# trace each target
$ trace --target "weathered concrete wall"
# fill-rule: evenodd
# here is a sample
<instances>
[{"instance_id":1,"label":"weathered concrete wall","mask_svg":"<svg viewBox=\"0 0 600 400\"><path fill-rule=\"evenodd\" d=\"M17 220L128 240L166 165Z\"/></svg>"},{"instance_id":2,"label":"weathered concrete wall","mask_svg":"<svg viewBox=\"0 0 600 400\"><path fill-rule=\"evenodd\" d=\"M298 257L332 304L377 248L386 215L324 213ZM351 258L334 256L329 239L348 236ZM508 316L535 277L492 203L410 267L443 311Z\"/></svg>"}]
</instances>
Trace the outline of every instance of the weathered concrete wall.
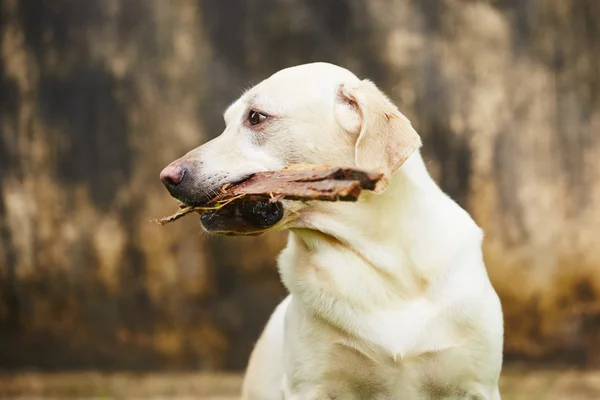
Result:
<instances>
[{"instance_id":1,"label":"weathered concrete wall","mask_svg":"<svg viewBox=\"0 0 600 400\"><path fill-rule=\"evenodd\" d=\"M600 83L600 4L595 0L410 1L314 0L265 1L157 0L0 0L0 366L143 368L242 368L252 345L273 306L284 296L273 261L283 242L282 234L253 239L207 238L191 219L159 229L147 221L172 209L174 204L156 177L165 164L222 131L222 110L246 87L285 66L316 60L336 62L376 81L394 99L424 137L427 164L444 189L469 210L486 232L485 250L489 271L503 300L506 316L506 350L508 358L600 365L600 245L595 233L600 227Z\"/></svg>"}]
</instances>

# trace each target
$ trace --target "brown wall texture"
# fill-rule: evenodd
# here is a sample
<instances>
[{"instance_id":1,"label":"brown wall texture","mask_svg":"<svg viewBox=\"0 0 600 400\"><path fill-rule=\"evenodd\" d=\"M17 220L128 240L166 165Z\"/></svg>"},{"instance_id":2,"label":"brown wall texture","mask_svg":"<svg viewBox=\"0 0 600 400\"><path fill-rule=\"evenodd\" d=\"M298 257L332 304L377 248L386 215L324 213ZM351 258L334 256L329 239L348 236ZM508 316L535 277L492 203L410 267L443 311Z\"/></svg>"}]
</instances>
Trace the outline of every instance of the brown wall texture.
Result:
<instances>
[{"instance_id":1,"label":"brown wall texture","mask_svg":"<svg viewBox=\"0 0 600 400\"><path fill-rule=\"evenodd\" d=\"M246 88L285 66L312 61L331 61L376 81L412 121L425 140L424 154L431 172L449 194L469 210L486 232L485 251L488 269L505 307L507 359L600 366L600 103L600 3L596 0L380 0L229 0L0 0L0 368L241 368L270 311L284 295L273 260L285 236L274 233L257 239L208 238L193 219L158 229L148 220L172 211L175 205L157 179L162 166L222 131L221 111Z\"/></svg>"}]
</instances>

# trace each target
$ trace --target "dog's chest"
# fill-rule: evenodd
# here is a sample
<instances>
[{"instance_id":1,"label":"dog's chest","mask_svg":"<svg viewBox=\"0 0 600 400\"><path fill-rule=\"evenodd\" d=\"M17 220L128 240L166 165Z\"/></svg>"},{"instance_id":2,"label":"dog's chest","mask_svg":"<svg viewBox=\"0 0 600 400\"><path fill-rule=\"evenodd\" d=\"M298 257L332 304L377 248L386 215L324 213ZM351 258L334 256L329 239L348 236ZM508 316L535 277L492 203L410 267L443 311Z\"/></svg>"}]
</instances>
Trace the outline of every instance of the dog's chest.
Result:
<instances>
[{"instance_id":1,"label":"dog's chest","mask_svg":"<svg viewBox=\"0 0 600 400\"><path fill-rule=\"evenodd\" d=\"M341 347L337 347L322 356L312 355L312 361L304 359L302 368L294 371L291 375L300 378L287 384L284 391L287 395L285 399L323 399L356 400L362 399L377 400L388 400L446 398L450 398L460 392L457 386L451 383L452 379L446 379L436 375L432 363L436 362L436 355L430 355L396 362L390 359L370 359L354 349Z\"/></svg>"},{"instance_id":2,"label":"dog's chest","mask_svg":"<svg viewBox=\"0 0 600 400\"><path fill-rule=\"evenodd\" d=\"M286 366L284 389L289 399L414 399L445 398L457 391L456 386L452 385L453 375L448 356L445 351L419 354L414 356L394 359L388 352L361 341L353 341L342 335L332 326L306 313L305 309L292 301L286 323L286 344L284 358L289 361Z\"/></svg>"}]
</instances>

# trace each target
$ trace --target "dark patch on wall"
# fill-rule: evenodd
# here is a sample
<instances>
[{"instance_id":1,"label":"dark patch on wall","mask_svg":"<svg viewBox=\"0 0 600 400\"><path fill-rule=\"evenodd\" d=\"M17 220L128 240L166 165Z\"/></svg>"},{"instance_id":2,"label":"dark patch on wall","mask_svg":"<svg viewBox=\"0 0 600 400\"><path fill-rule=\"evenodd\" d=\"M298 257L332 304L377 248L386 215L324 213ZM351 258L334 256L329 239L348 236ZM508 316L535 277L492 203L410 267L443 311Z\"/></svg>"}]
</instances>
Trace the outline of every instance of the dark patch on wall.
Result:
<instances>
[{"instance_id":1,"label":"dark patch on wall","mask_svg":"<svg viewBox=\"0 0 600 400\"><path fill-rule=\"evenodd\" d=\"M311 17L318 20L320 26L327 30L334 41L342 43L349 41L356 37L357 28L355 24L354 11L348 1L344 0L333 0L325 2L318 0L309 0L305 3L310 7L312 13Z\"/></svg>"},{"instance_id":2,"label":"dark patch on wall","mask_svg":"<svg viewBox=\"0 0 600 400\"><path fill-rule=\"evenodd\" d=\"M253 7L250 3L242 1L230 2L229 4L210 0L198 0L200 5L199 9L203 18L203 25L211 42L217 45L214 50L218 56L223 58L232 64L241 69L246 57L247 51L261 51L261 48L253 49L248 49L246 45L246 39L245 34L251 27L247 25L249 21L252 25L265 21L251 21L247 19L248 8ZM260 11L261 10L266 11L259 2L253 6ZM234 25L237 29L229 29Z\"/></svg>"},{"instance_id":3,"label":"dark patch on wall","mask_svg":"<svg viewBox=\"0 0 600 400\"><path fill-rule=\"evenodd\" d=\"M443 16L445 12L446 5L442 2L437 0L417 0L412 3L416 4L421 13L425 26L427 32L436 34L441 32L443 28L442 23L444 19Z\"/></svg>"},{"instance_id":4,"label":"dark patch on wall","mask_svg":"<svg viewBox=\"0 0 600 400\"><path fill-rule=\"evenodd\" d=\"M239 288L229 296L221 299L211 307L212 317L216 325L226 336L229 344L225 356L225 365L234 370L243 371L248 363L248 357L274 309L285 296L285 291L278 281L270 279L259 279L255 277L245 277ZM275 272L277 267L272 266Z\"/></svg>"},{"instance_id":5,"label":"dark patch on wall","mask_svg":"<svg viewBox=\"0 0 600 400\"><path fill-rule=\"evenodd\" d=\"M133 204L121 211L121 220L127 232L128 240L122 262L122 267L118 272L119 290L118 305L121 316L119 323L133 331L152 331L156 322L161 316L160 307L152 302L148 289L148 282L146 266L147 262L145 254L139 247L135 240L136 234L134 230L135 222L141 218L138 214Z\"/></svg>"},{"instance_id":6,"label":"dark patch on wall","mask_svg":"<svg viewBox=\"0 0 600 400\"><path fill-rule=\"evenodd\" d=\"M23 29L26 47L36 56L40 72L38 88L38 106L43 120L57 131L59 136L51 137L58 180L66 184L85 184L89 187L94 203L105 210L110 205L118 187L130 179L132 156L128 140L128 116L132 90L131 81L115 78L107 67L92 57L90 41L110 41L110 35L117 35L111 40L124 44L130 42L140 49L147 63L159 56L153 12L146 1L119 2L118 13L112 16L107 4L99 1L81 2L77 0L30 0L18 3L18 16ZM50 55L59 56L50 64Z\"/></svg>"},{"instance_id":7,"label":"dark patch on wall","mask_svg":"<svg viewBox=\"0 0 600 400\"><path fill-rule=\"evenodd\" d=\"M383 57L385 53L384 49L385 39L377 28L377 24L370 15L367 2L357 1L338 0L327 2L316 0L311 0L306 3L311 11L310 18L319 21L317 32L319 36L316 42L321 43L316 60L329 61L350 69L361 78L369 78L382 87L387 85L390 74L387 64Z\"/></svg>"},{"instance_id":8,"label":"dark patch on wall","mask_svg":"<svg viewBox=\"0 0 600 400\"><path fill-rule=\"evenodd\" d=\"M414 109L419 123L419 131L424 143L423 151L425 159L431 157L438 163L440 172L439 183L442 190L463 207L467 209L470 184L470 177L472 157L471 151L464 132L453 132L449 119L450 112L449 83L444 81L436 59L432 53L427 53L424 59L422 67L422 73L424 77L417 93Z\"/></svg>"},{"instance_id":9,"label":"dark patch on wall","mask_svg":"<svg viewBox=\"0 0 600 400\"><path fill-rule=\"evenodd\" d=\"M539 14L533 0L523 0L516 2L509 0L503 0L492 3L504 13L510 21L512 30L510 30L512 46L515 51L516 55L523 56L530 56L531 42L535 32L536 26L536 22L539 18Z\"/></svg>"},{"instance_id":10,"label":"dark patch on wall","mask_svg":"<svg viewBox=\"0 0 600 400\"><path fill-rule=\"evenodd\" d=\"M88 58L89 46L86 46L84 38L89 27L99 24L103 11L102 2L92 1L83 2L76 0L29 0L18 2L18 14L23 29L25 41L27 46L42 64L49 48L56 49L61 55L76 54L83 59Z\"/></svg>"},{"instance_id":11,"label":"dark patch on wall","mask_svg":"<svg viewBox=\"0 0 600 400\"><path fill-rule=\"evenodd\" d=\"M17 278L15 269L17 260L17 253L14 247L12 233L6 223L6 209L3 201L4 195L2 185L0 185L0 237L4 250L4 259L0 260L4 266L4 270L0 282L0 300L4 305L5 313L0 313L0 339L6 334L11 335L19 331L20 326L21 304L19 299Z\"/></svg>"},{"instance_id":12,"label":"dark patch on wall","mask_svg":"<svg viewBox=\"0 0 600 400\"><path fill-rule=\"evenodd\" d=\"M430 126L428 130L427 140L435 159L439 165L440 171L440 176L439 180L441 189L460 205L464 208L468 208L469 182L471 166L471 160L472 154L466 139L464 136L457 136L452 133L447 122L441 124L439 120L430 121Z\"/></svg>"},{"instance_id":13,"label":"dark patch on wall","mask_svg":"<svg viewBox=\"0 0 600 400\"><path fill-rule=\"evenodd\" d=\"M17 259L17 253L14 247L13 234L6 222L7 212L4 202L5 195L3 185L0 184L0 241L4 250L4 256L0 261L4 266L0 281L0 301L3 305L4 312L0 314L0 341L7 336L12 336L18 332L20 327L20 304L17 289L16 265ZM15 148L16 133L14 129L20 102L20 95L17 83L7 76L4 60L0 57L0 181L7 178L9 174L16 175L17 163L17 152ZM7 23L4 7L0 3L0 43L4 42L4 33ZM0 350L0 359L3 354Z\"/></svg>"},{"instance_id":14,"label":"dark patch on wall","mask_svg":"<svg viewBox=\"0 0 600 400\"><path fill-rule=\"evenodd\" d=\"M128 331L134 338L139 334L153 334L154 320L161 316L161 310L152 303L147 292L143 255L132 246L124 257L119 283L120 287L115 293L109 290L98 275L96 268L98 261L88 237L83 237L74 248L72 256L77 259L79 269L65 271L42 268L29 280L11 281L18 306L5 302L13 313L18 312L19 323L17 327L12 327L10 319L0 321L0 368L29 368L33 366L49 370L60 369L96 368L100 369L129 368L140 370L163 368L168 363L143 341L131 341L124 343L119 339L119 332ZM19 347L9 344L19 343Z\"/></svg>"},{"instance_id":15,"label":"dark patch on wall","mask_svg":"<svg viewBox=\"0 0 600 400\"><path fill-rule=\"evenodd\" d=\"M562 292L555 296L551 311L547 309L549 305L542 302L541 296L533 296L526 301L520 301L518 310L510 309L505 312L505 326L512 326L519 330L519 337L526 337L533 343L532 350L521 347L516 351L510 348L505 350L504 359L506 363L525 362L532 367L547 368L549 364L555 367L571 367L584 368L591 365L597 365L599 360L597 354L589 349L596 348L599 342L597 327L600 322L600 313L597 306L598 294L589 276L582 276L574 281L562 282L565 286L557 288L555 292ZM560 335L549 335L546 316L549 311L553 313L553 324L569 328L562 330ZM515 304L508 295L504 300L508 304Z\"/></svg>"},{"instance_id":16,"label":"dark patch on wall","mask_svg":"<svg viewBox=\"0 0 600 400\"><path fill-rule=\"evenodd\" d=\"M351 2L343 0L296 2L275 2L260 0L250 3L245 1L221 2L198 0L202 8L203 23L217 59L206 61L212 70L218 70L215 80L211 80L211 93L219 93L223 96L211 96L201 103L199 112L203 124L211 137L217 136L223 129L222 113L226 107L240 96L242 90L258 83L280 69L298 64L313 62L329 62L345 67L352 65L353 72L360 76L368 72L368 77L380 85L385 84L388 76L381 49L382 42L369 17L365 2ZM239 29L230 29L234 25Z\"/></svg>"},{"instance_id":17,"label":"dark patch on wall","mask_svg":"<svg viewBox=\"0 0 600 400\"><path fill-rule=\"evenodd\" d=\"M229 344L225 356L225 362L228 367L234 370L243 370L248 362L248 356L253 348L268 319L278 303L284 298L286 292L281 283L276 265L276 254L272 254L263 265L257 268L239 267L244 261L243 253L254 251L253 240L236 239L238 243L232 243L230 238L210 237L208 247L210 256L219 267L214 271L214 280L217 290L212 293L208 302L205 306L210 310L210 318L226 337ZM232 251L232 245L238 246L238 251Z\"/></svg>"},{"instance_id":18,"label":"dark patch on wall","mask_svg":"<svg viewBox=\"0 0 600 400\"><path fill-rule=\"evenodd\" d=\"M65 77L42 73L39 80L39 93L38 102L41 116L46 124L60 132L60 136L53 137L54 155L58 180L66 184L84 184L88 186L95 204L104 208L109 206L117 192L116 188L120 187L129 180L131 172L132 156L128 141L127 106L118 100L118 91L123 89L121 84L110 74L103 70L89 67L83 67L73 70Z\"/></svg>"},{"instance_id":19,"label":"dark patch on wall","mask_svg":"<svg viewBox=\"0 0 600 400\"><path fill-rule=\"evenodd\" d=\"M123 318L120 322L127 328L134 331L151 331L154 326L155 319L159 317L158 308L153 304L148 291L148 284L146 274L146 270L143 253L134 246L129 245L127 249L125 257L126 261L123 265L119 280L121 297L119 300L119 305Z\"/></svg>"},{"instance_id":20,"label":"dark patch on wall","mask_svg":"<svg viewBox=\"0 0 600 400\"><path fill-rule=\"evenodd\" d=\"M10 160L8 157L12 157L11 152L16 149L9 150L8 145L5 141L9 138L9 134L14 141L17 132L5 130L4 124L10 125L14 128L15 120L18 114L21 98L19 88L17 82L7 76L2 60L0 62L0 112L2 116L2 124L0 124L0 138L3 139L0 143L0 167L8 165ZM3 172L0 168L0 174Z\"/></svg>"},{"instance_id":21,"label":"dark patch on wall","mask_svg":"<svg viewBox=\"0 0 600 400\"><path fill-rule=\"evenodd\" d=\"M19 106L21 99L20 92L17 84L14 80L7 76L3 60L0 57L0 180L7 175L10 167L11 172L15 173L19 164L17 155L16 142L17 137L16 126L16 120L18 116ZM0 25L0 43L2 43L2 28Z\"/></svg>"}]
</instances>

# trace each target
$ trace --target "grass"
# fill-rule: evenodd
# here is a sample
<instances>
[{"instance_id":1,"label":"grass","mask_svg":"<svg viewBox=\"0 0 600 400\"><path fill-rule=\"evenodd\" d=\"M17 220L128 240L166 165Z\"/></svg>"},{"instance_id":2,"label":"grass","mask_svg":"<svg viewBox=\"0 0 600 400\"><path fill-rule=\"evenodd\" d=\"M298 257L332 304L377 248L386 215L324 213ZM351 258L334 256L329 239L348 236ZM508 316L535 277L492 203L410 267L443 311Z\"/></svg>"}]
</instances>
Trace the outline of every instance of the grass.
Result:
<instances>
[{"instance_id":1,"label":"grass","mask_svg":"<svg viewBox=\"0 0 600 400\"><path fill-rule=\"evenodd\" d=\"M127 372L115 373L85 372L61 372L53 373L25 372L15 373L5 372L0 375L0 398L48 398L57 399L92 398L97 399L162 398L224 400L236 400L241 384L241 374L187 372L175 373L146 373L140 374ZM501 380L501 391L503 400L591 400L600 398L600 371L552 370L540 370L517 368L506 368Z\"/></svg>"}]
</instances>

